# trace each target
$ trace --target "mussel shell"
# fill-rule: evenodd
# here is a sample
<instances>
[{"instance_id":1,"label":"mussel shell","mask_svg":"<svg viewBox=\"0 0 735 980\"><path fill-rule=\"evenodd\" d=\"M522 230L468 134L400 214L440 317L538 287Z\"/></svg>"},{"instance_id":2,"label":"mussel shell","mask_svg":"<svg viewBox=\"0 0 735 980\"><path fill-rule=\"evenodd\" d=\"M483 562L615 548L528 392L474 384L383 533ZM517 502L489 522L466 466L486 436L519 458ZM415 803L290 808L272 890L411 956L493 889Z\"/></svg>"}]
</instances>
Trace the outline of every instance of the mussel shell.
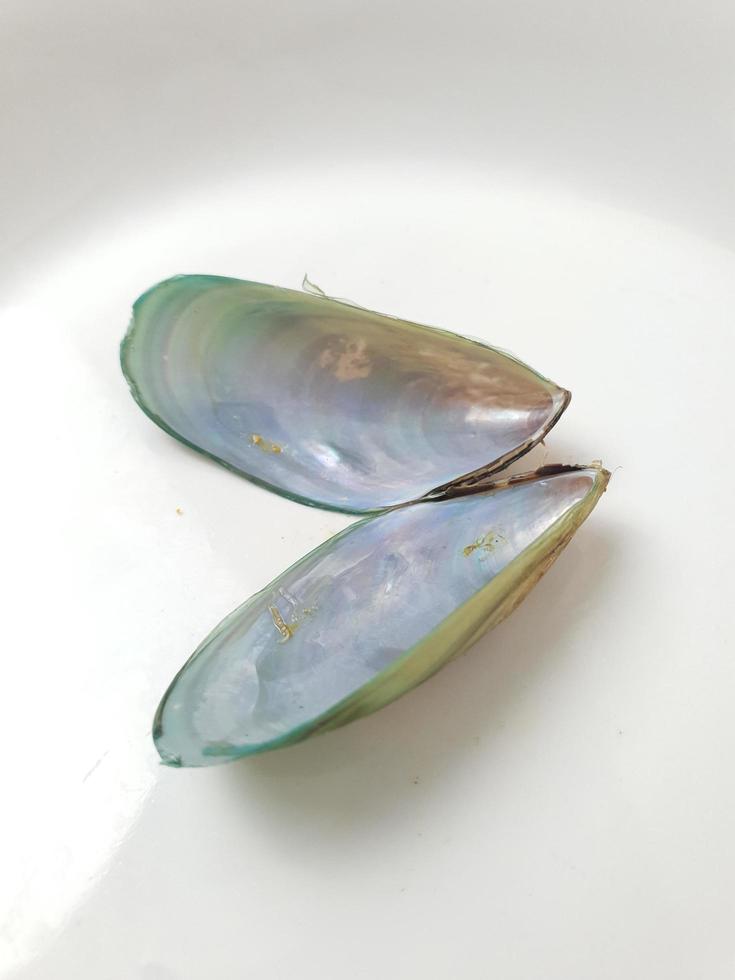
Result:
<instances>
[{"instance_id":1,"label":"mussel shell","mask_svg":"<svg viewBox=\"0 0 735 980\"><path fill-rule=\"evenodd\" d=\"M199 767L286 745L368 714L415 686L511 612L558 555L605 490L609 474L596 465L588 468L562 467L510 479L483 492L399 508L355 524L309 554L225 619L208 637L178 674L161 702L154 724L154 739L164 763Z\"/></svg>"},{"instance_id":2,"label":"mussel shell","mask_svg":"<svg viewBox=\"0 0 735 980\"><path fill-rule=\"evenodd\" d=\"M179 276L157 285L135 302L132 322L121 349L122 366L132 392L144 411L169 433L248 478L278 492L310 504L351 512L368 512L446 492L447 487L497 471L538 443L568 404L569 394L509 355L454 334L366 311L332 299L245 281L212 276Z\"/></svg>"}]
</instances>

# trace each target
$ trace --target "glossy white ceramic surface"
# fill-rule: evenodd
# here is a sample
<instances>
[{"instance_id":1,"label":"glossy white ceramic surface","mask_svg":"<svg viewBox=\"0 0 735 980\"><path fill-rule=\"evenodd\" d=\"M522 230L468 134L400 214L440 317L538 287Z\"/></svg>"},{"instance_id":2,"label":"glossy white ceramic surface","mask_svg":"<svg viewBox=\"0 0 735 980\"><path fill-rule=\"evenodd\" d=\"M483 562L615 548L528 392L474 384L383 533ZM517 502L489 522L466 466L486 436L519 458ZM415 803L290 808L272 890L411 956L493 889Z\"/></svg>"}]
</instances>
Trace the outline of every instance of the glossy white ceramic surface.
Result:
<instances>
[{"instance_id":1,"label":"glossy white ceramic surface","mask_svg":"<svg viewBox=\"0 0 735 980\"><path fill-rule=\"evenodd\" d=\"M4 559L0 957L2 980L231 980L235 978L482 980L730 980L735 967L732 586L732 366L735 355L735 186L733 179L734 6L725 2L413 2L187 2L6 0L0 11L1 130L0 329L3 343ZM614 474L601 504L545 579L510 619L428 683L369 719L293 748L207 771L159 767L149 730L160 692L212 623L350 520L270 495L179 446L136 410L120 374L116 350L136 295L165 276L195 270L299 287L305 272L326 291L380 311L467 333L513 352L573 391L572 406L530 463L602 459Z\"/></svg>"}]
</instances>

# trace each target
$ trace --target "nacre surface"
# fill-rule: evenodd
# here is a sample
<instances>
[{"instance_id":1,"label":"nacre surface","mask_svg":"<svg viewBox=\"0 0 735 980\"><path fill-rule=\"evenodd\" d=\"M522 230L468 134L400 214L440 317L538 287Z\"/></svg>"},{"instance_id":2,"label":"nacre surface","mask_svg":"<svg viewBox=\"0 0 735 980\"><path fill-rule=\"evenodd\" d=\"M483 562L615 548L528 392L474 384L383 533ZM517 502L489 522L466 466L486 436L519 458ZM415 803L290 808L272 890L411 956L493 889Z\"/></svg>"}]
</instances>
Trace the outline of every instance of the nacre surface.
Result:
<instances>
[{"instance_id":1,"label":"nacre surface","mask_svg":"<svg viewBox=\"0 0 735 980\"><path fill-rule=\"evenodd\" d=\"M174 680L158 709L153 734L161 757L168 764L198 766L220 762L294 742L376 710L426 678L512 610L549 566L605 490L609 473L595 466L587 468L559 468L511 479L484 492L402 507L352 525L301 560L225 619L202 644Z\"/></svg>"},{"instance_id":2,"label":"nacre surface","mask_svg":"<svg viewBox=\"0 0 735 980\"><path fill-rule=\"evenodd\" d=\"M135 303L132 322L121 349L122 366L132 392L146 413L171 434L252 480L303 502L350 512L370 512L423 497L479 471L483 478L524 453L541 439L565 409L570 394L505 353L451 333L378 314L328 298L235 279L194 275L175 277L152 288Z\"/></svg>"}]
</instances>

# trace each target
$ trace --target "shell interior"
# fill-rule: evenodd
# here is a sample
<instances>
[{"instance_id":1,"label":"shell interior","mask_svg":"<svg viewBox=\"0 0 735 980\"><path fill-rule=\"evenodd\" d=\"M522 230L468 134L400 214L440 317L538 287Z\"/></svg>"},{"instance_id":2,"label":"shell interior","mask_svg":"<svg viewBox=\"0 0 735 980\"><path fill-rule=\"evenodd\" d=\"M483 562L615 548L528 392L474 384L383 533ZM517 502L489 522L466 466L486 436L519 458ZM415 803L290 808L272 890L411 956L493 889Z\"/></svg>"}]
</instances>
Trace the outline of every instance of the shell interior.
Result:
<instances>
[{"instance_id":1,"label":"shell interior","mask_svg":"<svg viewBox=\"0 0 735 980\"><path fill-rule=\"evenodd\" d=\"M554 559L604 491L609 474L600 468L560 468L512 479L479 493L403 507L355 524L308 555L225 619L206 639L171 684L158 711L153 735L163 760L171 765L206 765L284 745L372 711L414 686L510 612Z\"/></svg>"},{"instance_id":2,"label":"shell interior","mask_svg":"<svg viewBox=\"0 0 735 980\"><path fill-rule=\"evenodd\" d=\"M561 416L570 394L509 355L451 333L378 314L323 297L235 279L194 275L175 277L152 288L135 303L132 321L121 351L122 367L132 391L144 411L172 435L248 478L282 494L310 504L350 512L370 512L450 491L455 484L487 477L534 446Z\"/></svg>"}]
</instances>

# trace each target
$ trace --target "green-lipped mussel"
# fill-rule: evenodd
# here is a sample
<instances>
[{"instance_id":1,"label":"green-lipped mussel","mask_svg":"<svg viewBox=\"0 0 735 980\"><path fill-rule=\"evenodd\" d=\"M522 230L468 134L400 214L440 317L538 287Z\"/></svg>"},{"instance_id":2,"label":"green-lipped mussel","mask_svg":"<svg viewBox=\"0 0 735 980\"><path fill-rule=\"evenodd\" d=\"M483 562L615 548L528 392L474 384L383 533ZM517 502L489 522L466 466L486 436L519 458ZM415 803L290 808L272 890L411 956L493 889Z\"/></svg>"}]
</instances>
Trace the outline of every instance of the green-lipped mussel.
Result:
<instances>
[{"instance_id":1,"label":"green-lipped mussel","mask_svg":"<svg viewBox=\"0 0 735 980\"><path fill-rule=\"evenodd\" d=\"M353 512L381 512L348 528L298 562L227 617L197 649L167 690L155 718L154 739L164 763L200 767L286 745L376 711L431 675L512 611L554 560L602 495L610 475L598 464L585 467L555 466L503 480L497 472L539 442L565 409L570 395L509 355L443 331L375 314L331 299L220 277L182 276L156 286L135 303L133 322L122 345L122 366L136 400L157 423L184 442L270 489L310 504Z\"/></svg>"},{"instance_id":2,"label":"green-lipped mussel","mask_svg":"<svg viewBox=\"0 0 735 980\"><path fill-rule=\"evenodd\" d=\"M182 441L270 489L312 505L356 513L374 511L434 494L450 484L488 476L532 448L552 427L568 404L569 394L505 353L447 332L377 314L322 297L239 280L207 276L181 276L155 286L135 303L132 322L122 347L122 366L136 400L153 420Z\"/></svg>"}]
</instances>

